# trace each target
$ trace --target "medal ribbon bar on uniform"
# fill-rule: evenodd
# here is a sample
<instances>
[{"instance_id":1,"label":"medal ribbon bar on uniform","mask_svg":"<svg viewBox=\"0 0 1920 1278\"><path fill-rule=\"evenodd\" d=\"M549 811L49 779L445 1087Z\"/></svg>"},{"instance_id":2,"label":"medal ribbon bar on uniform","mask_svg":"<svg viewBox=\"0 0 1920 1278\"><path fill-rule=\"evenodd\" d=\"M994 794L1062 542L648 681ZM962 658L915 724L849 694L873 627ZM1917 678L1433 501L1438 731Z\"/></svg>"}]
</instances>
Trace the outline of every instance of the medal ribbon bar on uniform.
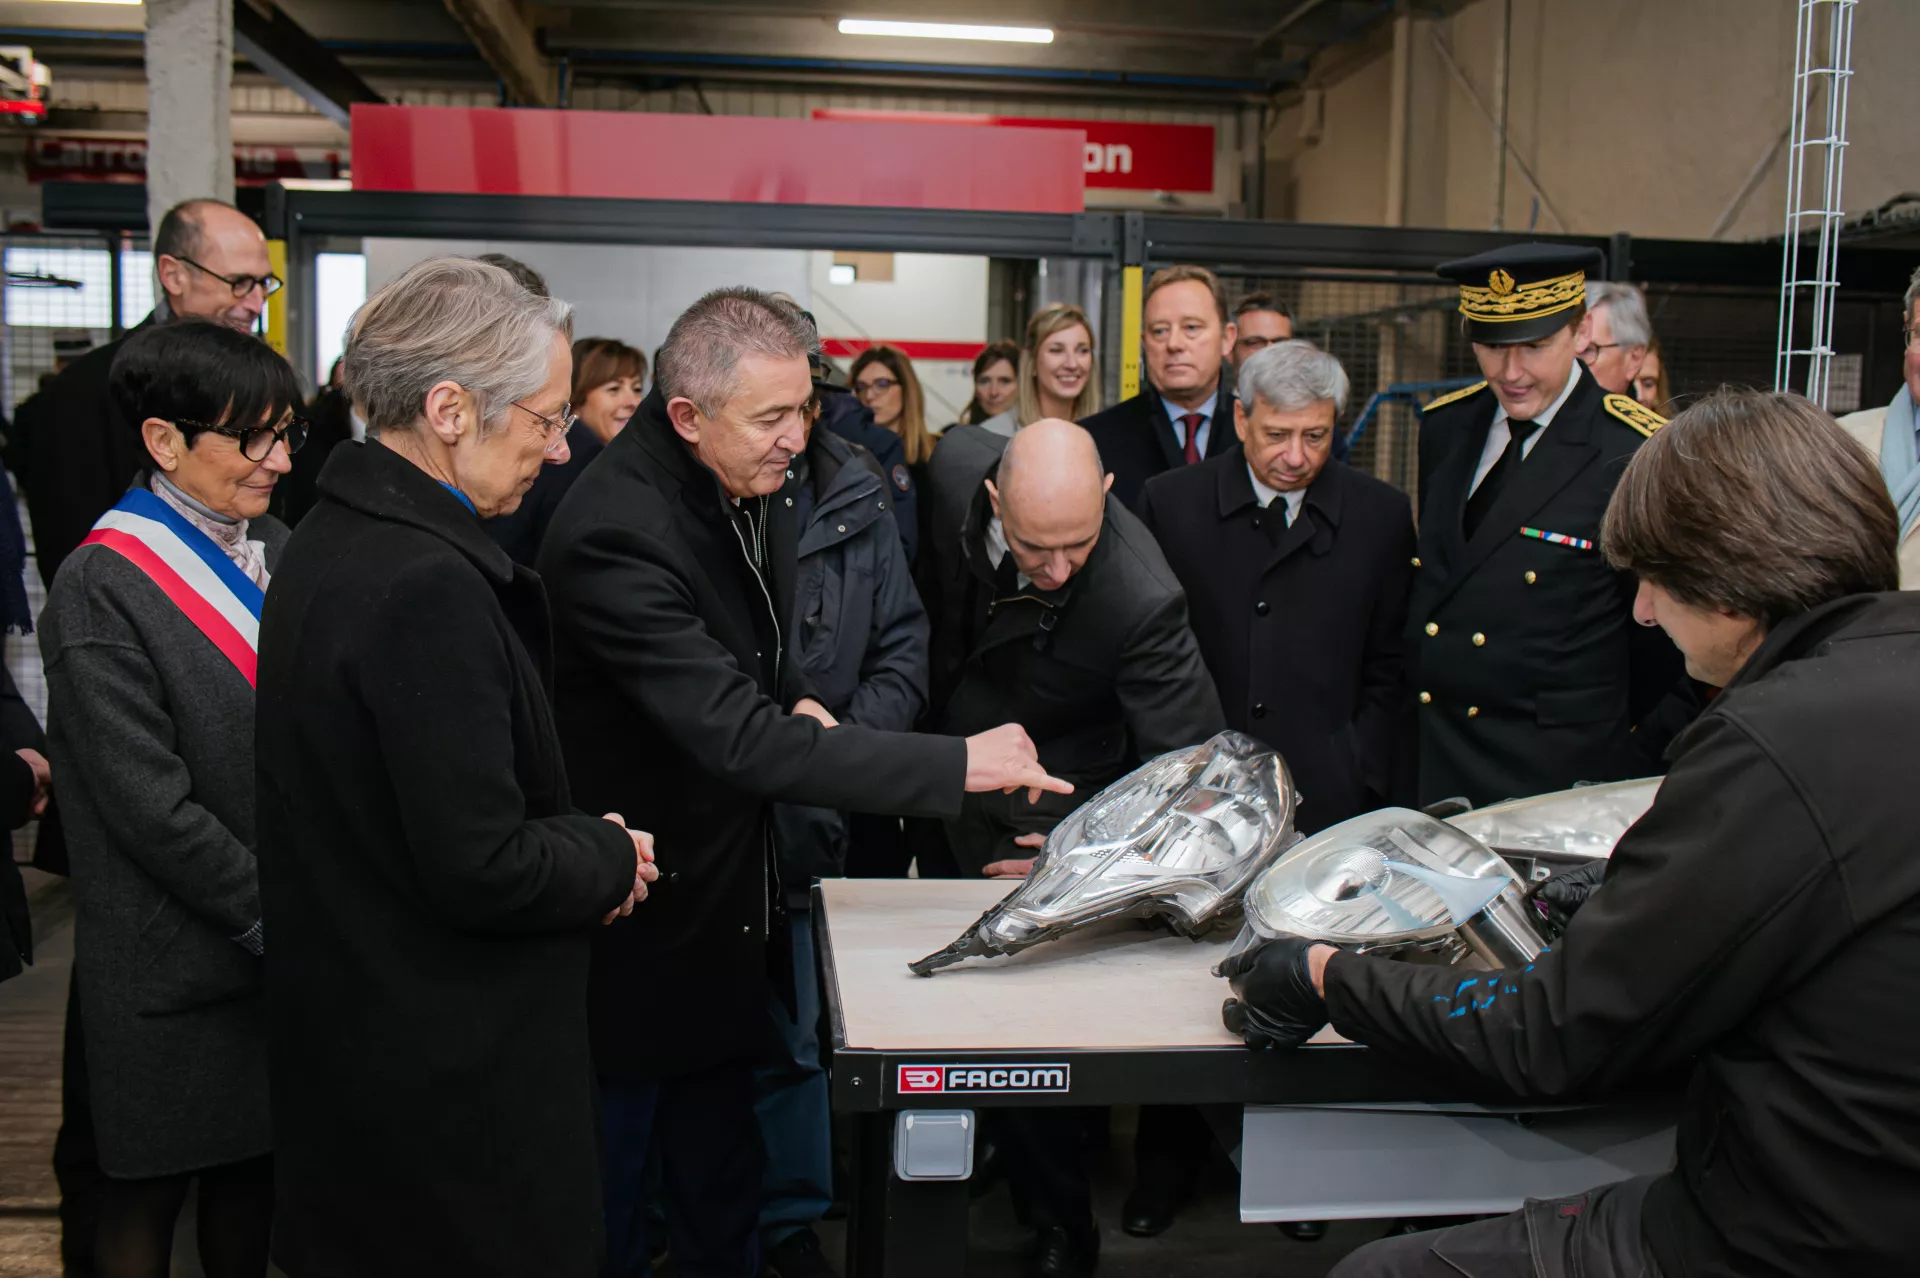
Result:
<instances>
[{"instance_id":1,"label":"medal ribbon bar on uniform","mask_svg":"<svg viewBox=\"0 0 1920 1278\"><path fill-rule=\"evenodd\" d=\"M149 490L130 490L98 522L81 544L107 546L142 570L200 631L233 663L251 687L256 682L258 627L264 592L206 536Z\"/></svg>"},{"instance_id":2,"label":"medal ribbon bar on uniform","mask_svg":"<svg viewBox=\"0 0 1920 1278\"><path fill-rule=\"evenodd\" d=\"M1570 535L1523 526L1520 530L1522 536L1541 540L1582 550L1594 550L1596 545L1593 541L1576 537Z\"/></svg>"}]
</instances>

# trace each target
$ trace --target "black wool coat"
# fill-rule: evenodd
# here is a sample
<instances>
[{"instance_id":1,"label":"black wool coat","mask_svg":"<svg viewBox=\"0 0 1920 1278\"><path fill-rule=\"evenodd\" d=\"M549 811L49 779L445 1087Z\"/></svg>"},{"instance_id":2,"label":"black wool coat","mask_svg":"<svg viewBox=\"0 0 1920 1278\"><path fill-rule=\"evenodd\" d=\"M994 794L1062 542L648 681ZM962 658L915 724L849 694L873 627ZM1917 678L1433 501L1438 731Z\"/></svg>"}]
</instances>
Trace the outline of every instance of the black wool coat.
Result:
<instances>
[{"instance_id":1,"label":"black wool coat","mask_svg":"<svg viewBox=\"0 0 1920 1278\"><path fill-rule=\"evenodd\" d=\"M935 454L930 484L942 509L959 508L971 494L971 513L937 572L946 630L934 649L939 729L965 735L1005 722L1019 722L1034 740L1042 765L1077 788L1071 796L1047 795L1031 805L1024 793L969 795L964 817L948 826L949 843L964 872L975 875L991 861L1031 855L1012 843L1019 834L1044 832L1137 764L1162 753L1203 742L1225 726L1218 697L1189 624L1184 592L1145 527L1110 495L1099 539L1081 569L1055 592L1019 586L1010 566L996 571L986 553L985 532L991 512L982 481L995 475L1006 438L977 427L955 428Z\"/></svg>"},{"instance_id":2,"label":"black wool coat","mask_svg":"<svg viewBox=\"0 0 1920 1278\"><path fill-rule=\"evenodd\" d=\"M1149 478L1186 465L1178 435L1158 390L1149 384L1134 396L1083 420L1080 424L1092 433L1107 471L1115 477L1111 493L1128 508L1137 510L1140 493ZM1213 417L1209 421L1204 460L1224 454L1238 446L1234 422L1235 389L1231 366L1223 364Z\"/></svg>"},{"instance_id":3,"label":"black wool coat","mask_svg":"<svg viewBox=\"0 0 1920 1278\"><path fill-rule=\"evenodd\" d=\"M1498 403L1485 384L1431 404L1420 426L1420 528L1407 632L1420 735L1420 802L1462 795L1477 804L1661 772L1660 754L1685 715L1656 730L1652 721L1671 708L1666 699L1682 685L1684 662L1663 632L1633 624L1633 577L1609 568L1599 549L1601 521L1619 478L1639 445L1664 421L1623 396L1606 394L1578 362L1578 383L1469 539L1461 519ZM1575 539L1571 542L1530 536L1523 529Z\"/></svg>"},{"instance_id":4,"label":"black wool coat","mask_svg":"<svg viewBox=\"0 0 1920 1278\"><path fill-rule=\"evenodd\" d=\"M1237 447L1226 454L1158 476L1146 485L1138 511L1186 591L1193 629L1221 697L1228 726L1262 740L1282 754L1302 795L1296 826L1307 833L1411 796L1413 731L1406 690L1404 626L1414 544L1412 509L1404 493L1331 458L1305 494L1296 521L1274 540L1272 534L1284 511L1259 507L1243 451Z\"/></svg>"},{"instance_id":5,"label":"black wool coat","mask_svg":"<svg viewBox=\"0 0 1920 1278\"><path fill-rule=\"evenodd\" d=\"M269 587L260 633L257 708L259 871L265 925L270 1069L278 1192L273 1258L293 1278L363 1278L367 1275L595 1275L603 1243L596 1102L585 1017L590 938L633 886L633 843L620 828L574 809L548 702L549 628L541 584L489 540L478 518L424 472L382 444L338 444L319 480L320 499L291 540Z\"/></svg>"},{"instance_id":6,"label":"black wool coat","mask_svg":"<svg viewBox=\"0 0 1920 1278\"><path fill-rule=\"evenodd\" d=\"M64 369L46 390L32 398L22 426L30 437L22 482L34 538L35 559L43 581L50 589L60 564L79 546L99 517L119 501L136 475L151 465L136 424L125 422L108 389L110 368L124 342L124 337L91 350ZM151 315L139 327L155 322Z\"/></svg>"},{"instance_id":7,"label":"black wool coat","mask_svg":"<svg viewBox=\"0 0 1920 1278\"><path fill-rule=\"evenodd\" d=\"M569 768L581 800L594 810L613 810L655 835L660 878L642 912L597 939L591 993L595 1059L603 1080L638 1083L753 1058L764 1048L768 973L786 980L789 947L768 942L782 927L782 897L769 836L769 801L905 815L950 816L959 809L966 769L963 741L881 732L849 724L829 729L788 709L811 689L790 649L796 558L794 482L764 501L767 576L755 575L735 506L675 433L657 391L570 490L549 526L538 563L553 600L556 635L557 713Z\"/></svg>"}]
</instances>

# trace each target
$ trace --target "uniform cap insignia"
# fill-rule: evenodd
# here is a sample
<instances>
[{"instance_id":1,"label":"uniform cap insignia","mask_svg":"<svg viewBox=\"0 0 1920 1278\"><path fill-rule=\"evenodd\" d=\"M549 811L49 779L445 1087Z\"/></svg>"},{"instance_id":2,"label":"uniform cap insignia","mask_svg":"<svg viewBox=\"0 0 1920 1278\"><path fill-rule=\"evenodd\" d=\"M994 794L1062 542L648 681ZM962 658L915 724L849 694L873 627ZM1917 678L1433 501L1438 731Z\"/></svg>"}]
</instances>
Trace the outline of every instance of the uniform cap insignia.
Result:
<instances>
[{"instance_id":1,"label":"uniform cap insignia","mask_svg":"<svg viewBox=\"0 0 1920 1278\"><path fill-rule=\"evenodd\" d=\"M1514 277L1503 269L1494 269L1489 276L1488 286L1490 291L1497 296L1505 296L1511 293L1515 287Z\"/></svg>"}]
</instances>

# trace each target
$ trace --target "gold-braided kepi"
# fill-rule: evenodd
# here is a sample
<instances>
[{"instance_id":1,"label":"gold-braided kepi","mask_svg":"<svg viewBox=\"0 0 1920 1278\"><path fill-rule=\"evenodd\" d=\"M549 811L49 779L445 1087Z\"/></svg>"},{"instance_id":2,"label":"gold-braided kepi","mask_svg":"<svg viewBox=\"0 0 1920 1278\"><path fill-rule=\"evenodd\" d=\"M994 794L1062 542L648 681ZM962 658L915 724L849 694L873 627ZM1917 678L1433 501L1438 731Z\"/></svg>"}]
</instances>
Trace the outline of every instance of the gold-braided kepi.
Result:
<instances>
[{"instance_id":1,"label":"gold-braided kepi","mask_svg":"<svg viewBox=\"0 0 1920 1278\"><path fill-rule=\"evenodd\" d=\"M1509 246L1438 266L1437 274L1460 285L1460 309L1470 341L1486 345L1509 345L1537 341L1574 322L1584 301L1587 275L1603 266L1605 256L1596 248L1532 243Z\"/></svg>"}]
</instances>

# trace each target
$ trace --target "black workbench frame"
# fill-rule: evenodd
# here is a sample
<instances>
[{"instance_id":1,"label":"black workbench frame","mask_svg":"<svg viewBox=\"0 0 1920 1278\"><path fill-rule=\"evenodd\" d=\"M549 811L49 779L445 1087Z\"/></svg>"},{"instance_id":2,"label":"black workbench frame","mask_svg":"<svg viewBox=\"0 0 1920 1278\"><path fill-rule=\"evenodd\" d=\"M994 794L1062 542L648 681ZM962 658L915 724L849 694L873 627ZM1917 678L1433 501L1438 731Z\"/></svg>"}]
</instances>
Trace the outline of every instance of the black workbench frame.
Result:
<instances>
[{"instance_id":1,"label":"black workbench frame","mask_svg":"<svg viewBox=\"0 0 1920 1278\"><path fill-rule=\"evenodd\" d=\"M1233 1045L1131 1050L908 1051L852 1047L848 1044L827 902L817 885L813 893L814 946L831 1035L830 1092L832 1108L852 1118L854 1159L847 1253L847 1278L959 1278L964 1273L969 1205L968 1182L901 1181L892 1174L892 1146L897 1111L908 1109L963 1109L1136 1104L1318 1104L1512 1102L1491 1093L1476 1098L1457 1078L1407 1067L1381 1052L1353 1044L1316 1045L1288 1051L1253 1051ZM902 1094L897 1087L901 1068L934 1064L1009 1067L1063 1064L1072 1070L1066 1094L947 1093L938 1095Z\"/></svg>"}]
</instances>

